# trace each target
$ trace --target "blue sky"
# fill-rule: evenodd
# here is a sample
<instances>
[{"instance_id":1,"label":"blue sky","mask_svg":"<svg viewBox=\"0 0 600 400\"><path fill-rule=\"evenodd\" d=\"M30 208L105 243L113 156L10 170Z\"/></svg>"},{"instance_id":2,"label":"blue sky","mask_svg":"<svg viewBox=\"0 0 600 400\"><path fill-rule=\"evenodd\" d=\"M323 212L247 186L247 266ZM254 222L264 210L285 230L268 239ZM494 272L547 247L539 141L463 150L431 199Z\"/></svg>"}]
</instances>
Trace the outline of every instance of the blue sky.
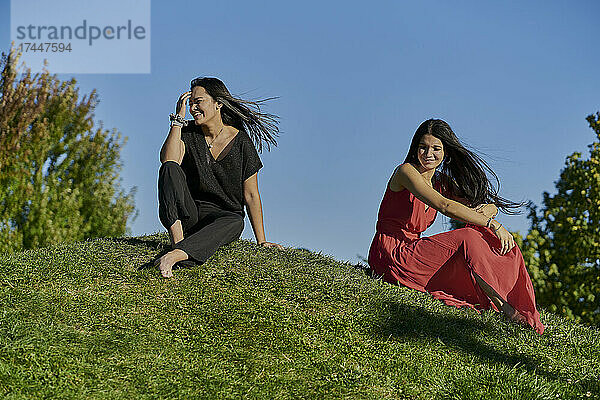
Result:
<instances>
[{"instance_id":1,"label":"blue sky","mask_svg":"<svg viewBox=\"0 0 600 400\"><path fill-rule=\"evenodd\" d=\"M464 142L484 152L502 181L501 194L515 200L531 199L539 205L543 191L554 192L554 183L567 155L575 151L586 152L594 137L584 117L600 109L599 54L596 41L600 35L600 3L593 1L566 2L562 1L427 1L417 2L389 1L359 2L316 1L288 2L221 2L153 1L151 11L151 74L59 74L60 79L76 78L83 94L97 88L100 99L95 118L129 138L123 153L122 187L137 186L136 205L140 214L130 227L134 236L162 230L157 217L156 177L159 166L158 152L168 131L168 114L173 111L178 97L196 76L217 76L225 82L232 93L254 98L280 96L265 108L281 117L279 147L262 154L264 167L259 174L267 238L286 246L302 247L349 260L366 255L373 236L379 203L392 170L404 159L412 135L421 121L433 117L445 119ZM10 1L0 0L0 47L5 52L10 42ZM499 217L512 230L526 231L529 225L526 216ZM446 229L440 216L428 234ZM246 219L245 239L254 237Z\"/></svg>"}]
</instances>

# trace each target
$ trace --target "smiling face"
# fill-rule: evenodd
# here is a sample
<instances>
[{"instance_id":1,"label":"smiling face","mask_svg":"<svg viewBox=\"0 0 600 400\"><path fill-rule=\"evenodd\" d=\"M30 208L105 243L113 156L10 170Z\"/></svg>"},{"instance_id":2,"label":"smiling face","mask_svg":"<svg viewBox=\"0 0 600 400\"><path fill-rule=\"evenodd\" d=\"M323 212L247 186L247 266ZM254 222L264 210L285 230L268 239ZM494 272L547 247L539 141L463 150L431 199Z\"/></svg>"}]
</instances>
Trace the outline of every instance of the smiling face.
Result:
<instances>
[{"instance_id":1,"label":"smiling face","mask_svg":"<svg viewBox=\"0 0 600 400\"><path fill-rule=\"evenodd\" d=\"M437 168L443 161L445 153L443 144L441 140L429 134L426 134L422 136L417 149L417 154L420 165L423 170L421 172Z\"/></svg>"},{"instance_id":2,"label":"smiling face","mask_svg":"<svg viewBox=\"0 0 600 400\"><path fill-rule=\"evenodd\" d=\"M220 114L219 108L222 106L212 98L202 86L196 86L191 89L190 106L190 113L194 119L196 124L198 125L207 123Z\"/></svg>"}]
</instances>

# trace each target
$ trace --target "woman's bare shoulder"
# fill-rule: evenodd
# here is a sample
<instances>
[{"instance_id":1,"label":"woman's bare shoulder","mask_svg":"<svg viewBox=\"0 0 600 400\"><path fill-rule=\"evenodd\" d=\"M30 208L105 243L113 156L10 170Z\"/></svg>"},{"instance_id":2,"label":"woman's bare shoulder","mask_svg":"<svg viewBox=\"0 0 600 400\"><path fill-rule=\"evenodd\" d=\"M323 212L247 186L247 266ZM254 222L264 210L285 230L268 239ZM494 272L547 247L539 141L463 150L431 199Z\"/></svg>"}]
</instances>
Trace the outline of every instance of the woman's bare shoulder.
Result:
<instances>
[{"instance_id":1,"label":"woman's bare shoulder","mask_svg":"<svg viewBox=\"0 0 600 400\"><path fill-rule=\"evenodd\" d=\"M388 184L389 189L394 192L399 192L405 189L404 185L402 183L405 177L410 175L416 172L418 173L413 165L409 163L404 163L397 166L394 171L392 176Z\"/></svg>"}]
</instances>

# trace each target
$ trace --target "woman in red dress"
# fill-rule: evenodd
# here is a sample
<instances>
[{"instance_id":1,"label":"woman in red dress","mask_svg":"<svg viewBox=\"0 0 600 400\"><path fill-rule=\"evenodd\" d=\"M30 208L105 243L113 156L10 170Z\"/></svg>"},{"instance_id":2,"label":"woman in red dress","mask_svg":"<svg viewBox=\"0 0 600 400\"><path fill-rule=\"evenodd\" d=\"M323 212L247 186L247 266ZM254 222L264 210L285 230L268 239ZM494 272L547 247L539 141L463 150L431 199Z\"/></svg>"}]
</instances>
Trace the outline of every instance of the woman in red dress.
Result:
<instances>
[{"instance_id":1,"label":"woman in red dress","mask_svg":"<svg viewBox=\"0 0 600 400\"><path fill-rule=\"evenodd\" d=\"M428 292L448 305L500 310L512 321L528 324L540 334L544 331L536 306L532 283L525 267L522 255L511 234L494 218L499 209L508 214L515 214L514 210L524 205L502 198L486 176L486 170L498 181L497 177L485 162L462 145L448 124L441 120L431 119L422 123L416 131L404 163L396 168L388 184L379 211L376 233L370 248L368 262L374 273L389 283L400 284L419 291ZM422 238L420 234L433 223L438 211L449 217L466 223L466 227Z\"/></svg>"}]
</instances>

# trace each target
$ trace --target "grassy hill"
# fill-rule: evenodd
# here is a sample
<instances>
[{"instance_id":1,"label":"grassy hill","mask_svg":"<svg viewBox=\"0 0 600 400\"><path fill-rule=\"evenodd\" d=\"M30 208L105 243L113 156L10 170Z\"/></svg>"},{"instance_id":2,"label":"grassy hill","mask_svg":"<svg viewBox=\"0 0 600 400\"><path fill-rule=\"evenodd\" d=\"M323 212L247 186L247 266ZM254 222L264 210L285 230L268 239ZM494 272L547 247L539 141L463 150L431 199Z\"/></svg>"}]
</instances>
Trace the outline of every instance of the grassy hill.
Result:
<instances>
[{"instance_id":1,"label":"grassy hill","mask_svg":"<svg viewBox=\"0 0 600 400\"><path fill-rule=\"evenodd\" d=\"M274 398L545 399L600 398L600 331L542 312L542 322L548 327L544 336L506 322L497 313L460 310L445 306L425 294L375 281L358 268L309 251L264 249L242 240L223 248L203 266L177 271L174 279L164 281L154 269L138 269L167 245L166 235L154 235L137 238L102 239L5 255L0 262L0 394L9 399L33 398L124 398Z\"/></svg>"}]
</instances>

